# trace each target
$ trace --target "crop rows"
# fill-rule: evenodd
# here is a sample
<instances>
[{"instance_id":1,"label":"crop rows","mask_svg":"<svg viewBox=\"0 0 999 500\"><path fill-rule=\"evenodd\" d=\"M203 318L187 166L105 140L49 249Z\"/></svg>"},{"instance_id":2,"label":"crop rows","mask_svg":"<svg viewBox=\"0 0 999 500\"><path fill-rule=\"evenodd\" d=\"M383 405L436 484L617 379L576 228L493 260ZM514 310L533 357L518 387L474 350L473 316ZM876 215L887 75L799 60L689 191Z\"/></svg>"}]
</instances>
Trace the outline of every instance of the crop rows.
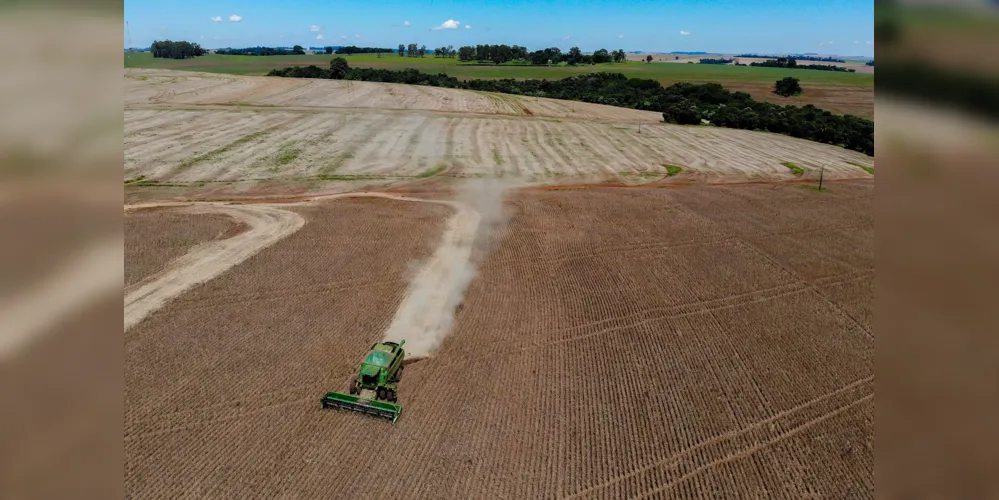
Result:
<instances>
[{"instance_id":1,"label":"crop rows","mask_svg":"<svg viewBox=\"0 0 999 500\"><path fill-rule=\"evenodd\" d=\"M168 262L183 255L192 247L198 244L222 237L235 228L233 221L225 216L206 214L191 214L180 211L159 209L152 211L138 211L127 213L124 218L124 280L126 288L165 268Z\"/></svg>"},{"instance_id":2,"label":"crop rows","mask_svg":"<svg viewBox=\"0 0 999 500\"><path fill-rule=\"evenodd\" d=\"M870 176L848 161L858 161L856 154L846 150L770 134L711 128L697 129L657 124L643 127L641 134L636 125L614 125L589 122L561 122L529 119L437 116L410 113L329 111L321 113L281 111L266 112L126 110L125 163L128 177L144 176L162 182L249 181L310 178L320 176L349 176L390 180L416 177L437 166L446 166L448 176L512 176L535 182L658 179L666 177L665 165L681 165L686 175L706 180L783 179L795 178L781 163L792 159L805 169L804 178L818 178L820 166L826 179Z\"/></svg>"},{"instance_id":3,"label":"crop rows","mask_svg":"<svg viewBox=\"0 0 999 500\"><path fill-rule=\"evenodd\" d=\"M510 498L685 496L867 497L873 494L873 338L851 316L873 294L865 274L874 261L850 262L873 251L873 240L855 236L873 230L873 219L860 216L874 197L868 183L839 183L827 194L770 186L523 192L509 200L510 220L495 250L484 258L457 314L453 333L434 357L408 366L402 384L403 418L394 426L358 415L320 410L316 399L328 389L342 389L365 349L383 333L404 293L410 263L429 256L448 211L432 205L376 200L343 200L300 210L310 221L302 230L177 300L125 334L125 485L129 496L240 496ZM827 253L851 268L819 277L806 273L806 262L790 263L762 244L768 234L786 237L787 244ZM821 229L840 232L858 247L822 247ZM782 215L759 228L744 227L762 212ZM799 195L822 197L823 213ZM754 202L769 193L778 205Z\"/></svg>"}]
</instances>

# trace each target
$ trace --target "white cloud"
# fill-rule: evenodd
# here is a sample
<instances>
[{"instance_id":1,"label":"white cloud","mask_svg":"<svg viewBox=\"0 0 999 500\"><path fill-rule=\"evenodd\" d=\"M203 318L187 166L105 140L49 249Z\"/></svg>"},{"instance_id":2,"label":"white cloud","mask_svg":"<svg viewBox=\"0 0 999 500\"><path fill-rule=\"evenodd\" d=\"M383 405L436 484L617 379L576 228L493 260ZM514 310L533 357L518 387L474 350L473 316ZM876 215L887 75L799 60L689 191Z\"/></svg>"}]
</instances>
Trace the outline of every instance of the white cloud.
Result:
<instances>
[{"instance_id":1,"label":"white cloud","mask_svg":"<svg viewBox=\"0 0 999 500\"><path fill-rule=\"evenodd\" d=\"M360 34L355 34L354 37L356 39L360 39L362 38Z\"/></svg>"},{"instance_id":2,"label":"white cloud","mask_svg":"<svg viewBox=\"0 0 999 500\"><path fill-rule=\"evenodd\" d=\"M829 41L827 42L819 42L820 47L821 46L832 45L834 44L834 41Z\"/></svg>"},{"instance_id":3,"label":"white cloud","mask_svg":"<svg viewBox=\"0 0 999 500\"><path fill-rule=\"evenodd\" d=\"M242 16L236 14L232 14L228 18L230 22L240 22L244 19L243 18Z\"/></svg>"},{"instance_id":4,"label":"white cloud","mask_svg":"<svg viewBox=\"0 0 999 500\"><path fill-rule=\"evenodd\" d=\"M472 28L471 26L466 24L465 27L466 29L470 29Z\"/></svg>"},{"instance_id":5,"label":"white cloud","mask_svg":"<svg viewBox=\"0 0 999 500\"><path fill-rule=\"evenodd\" d=\"M213 22L220 22L222 21L222 17L220 16L215 16L210 18L210 20Z\"/></svg>"},{"instance_id":6,"label":"white cloud","mask_svg":"<svg viewBox=\"0 0 999 500\"><path fill-rule=\"evenodd\" d=\"M446 29L451 30L456 29L461 25L460 21L449 19L443 23L439 26L436 26L430 29L434 30L444 30Z\"/></svg>"},{"instance_id":7,"label":"white cloud","mask_svg":"<svg viewBox=\"0 0 999 500\"><path fill-rule=\"evenodd\" d=\"M686 36L690 35L692 33L687 31L681 30L680 33L681 35Z\"/></svg>"},{"instance_id":8,"label":"white cloud","mask_svg":"<svg viewBox=\"0 0 999 500\"><path fill-rule=\"evenodd\" d=\"M412 25L411 24L410 21L407 20L402 23L403 28L404 27L408 27Z\"/></svg>"},{"instance_id":9,"label":"white cloud","mask_svg":"<svg viewBox=\"0 0 999 500\"><path fill-rule=\"evenodd\" d=\"M563 41L567 41L571 39L572 37L571 35L567 35L562 38Z\"/></svg>"},{"instance_id":10,"label":"white cloud","mask_svg":"<svg viewBox=\"0 0 999 500\"><path fill-rule=\"evenodd\" d=\"M314 25L310 26L310 31L313 32L317 32L321 31L321 27L317 25Z\"/></svg>"},{"instance_id":11,"label":"white cloud","mask_svg":"<svg viewBox=\"0 0 999 500\"><path fill-rule=\"evenodd\" d=\"M346 40L348 37L346 35L342 35L338 38L341 40Z\"/></svg>"},{"instance_id":12,"label":"white cloud","mask_svg":"<svg viewBox=\"0 0 999 500\"><path fill-rule=\"evenodd\" d=\"M324 40L324 35L320 34L316 36L316 40Z\"/></svg>"},{"instance_id":13,"label":"white cloud","mask_svg":"<svg viewBox=\"0 0 999 500\"><path fill-rule=\"evenodd\" d=\"M625 36L623 34L619 34L617 38L619 39L623 39Z\"/></svg>"},{"instance_id":14,"label":"white cloud","mask_svg":"<svg viewBox=\"0 0 999 500\"><path fill-rule=\"evenodd\" d=\"M867 41L865 42L867 45L871 45L872 43L872 41Z\"/></svg>"}]
</instances>

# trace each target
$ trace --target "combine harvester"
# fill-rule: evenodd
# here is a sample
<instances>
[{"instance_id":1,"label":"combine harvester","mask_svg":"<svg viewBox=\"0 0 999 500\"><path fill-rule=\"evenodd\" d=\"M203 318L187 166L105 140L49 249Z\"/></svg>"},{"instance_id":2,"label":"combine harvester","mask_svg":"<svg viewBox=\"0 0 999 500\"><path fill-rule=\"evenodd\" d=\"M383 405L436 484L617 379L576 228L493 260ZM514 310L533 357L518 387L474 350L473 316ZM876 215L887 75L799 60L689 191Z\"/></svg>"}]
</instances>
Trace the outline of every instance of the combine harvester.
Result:
<instances>
[{"instance_id":1,"label":"combine harvester","mask_svg":"<svg viewBox=\"0 0 999 500\"><path fill-rule=\"evenodd\" d=\"M402 412L402 406L396 403L398 382L402 374L405 352L402 348L404 340L399 343L389 342L375 343L361 364L359 373L350 385L348 394L329 392L321 399L323 408L342 409L354 411L388 419L394 424Z\"/></svg>"}]
</instances>

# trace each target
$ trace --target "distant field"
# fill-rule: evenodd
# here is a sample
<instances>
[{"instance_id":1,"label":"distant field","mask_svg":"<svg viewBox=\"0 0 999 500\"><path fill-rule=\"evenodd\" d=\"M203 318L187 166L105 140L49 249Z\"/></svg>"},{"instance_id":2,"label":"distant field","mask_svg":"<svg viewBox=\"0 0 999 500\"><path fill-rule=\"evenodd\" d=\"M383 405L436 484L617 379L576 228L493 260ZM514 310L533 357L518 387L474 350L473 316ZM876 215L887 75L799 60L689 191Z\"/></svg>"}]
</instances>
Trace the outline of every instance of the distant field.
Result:
<instances>
[{"instance_id":1,"label":"distant field","mask_svg":"<svg viewBox=\"0 0 999 500\"><path fill-rule=\"evenodd\" d=\"M778 68L742 67L714 65L631 62L595 65L542 67L509 65L489 66L459 64L457 59L419 58L400 57L394 54L384 54L380 59L373 54L345 56L352 66L393 69L416 68L426 72L443 72L462 79L481 78L542 78L555 79L598 71L620 72L630 77L654 79L666 84L682 81L759 84L768 84L787 76L799 78L803 85L838 86L873 88L874 75L808 70L793 70ZM272 69L298 65L310 65L327 66L333 55L274 56L236 56L208 55L188 60L156 59L148 53L125 54L124 67L171 69L245 75L263 75Z\"/></svg>"}]
</instances>

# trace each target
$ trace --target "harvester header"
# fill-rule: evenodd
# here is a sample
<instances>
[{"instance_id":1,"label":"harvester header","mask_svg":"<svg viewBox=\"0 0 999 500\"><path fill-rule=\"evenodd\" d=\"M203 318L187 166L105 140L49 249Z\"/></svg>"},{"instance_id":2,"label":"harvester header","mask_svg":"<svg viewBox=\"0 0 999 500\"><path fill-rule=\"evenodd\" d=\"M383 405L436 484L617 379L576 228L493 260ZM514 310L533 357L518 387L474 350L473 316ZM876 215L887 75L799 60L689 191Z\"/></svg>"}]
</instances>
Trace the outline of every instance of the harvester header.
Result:
<instances>
[{"instance_id":1,"label":"harvester header","mask_svg":"<svg viewBox=\"0 0 999 500\"><path fill-rule=\"evenodd\" d=\"M349 383L348 394L329 391L321 400L323 408L348 410L388 419L395 423L401 414L403 406L396 403L398 383L402 373L405 352L402 347L405 342L383 342L374 344L362 362L356 378Z\"/></svg>"}]
</instances>

